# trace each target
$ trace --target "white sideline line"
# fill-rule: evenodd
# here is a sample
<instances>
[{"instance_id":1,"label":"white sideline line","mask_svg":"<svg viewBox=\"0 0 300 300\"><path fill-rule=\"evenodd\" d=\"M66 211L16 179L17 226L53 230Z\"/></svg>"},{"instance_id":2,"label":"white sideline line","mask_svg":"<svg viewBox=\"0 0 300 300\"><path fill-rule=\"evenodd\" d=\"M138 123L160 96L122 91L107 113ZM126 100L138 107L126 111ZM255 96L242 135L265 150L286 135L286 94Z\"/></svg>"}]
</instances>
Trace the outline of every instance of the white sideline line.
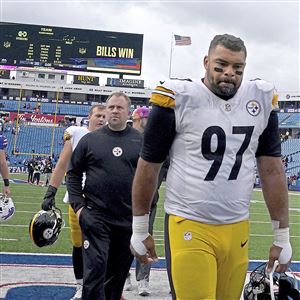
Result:
<instances>
[{"instance_id":1,"label":"white sideline line","mask_svg":"<svg viewBox=\"0 0 300 300\"><path fill-rule=\"evenodd\" d=\"M250 215L258 214L265 215L270 215L265 211L267 210L261 209L252 209L250 213ZM289 208L289 213L300 213L300 208ZM291 214L290 215L291 217Z\"/></svg>"},{"instance_id":2,"label":"white sideline line","mask_svg":"<svg viewBox=\"0 0 300 300\"><path fill-rule=\"evenodd\" d=\"M288 194L293 195L300 195L300 193L298 192L288 191ZM262 192L262 189L254 189L254 191L259 192L263 193Z\"/></svg>"},{"instance_id":3,"label":"white sideline line","mask_svg":"<svg viewBox=\"0 0 300 300\"><path fill-rule=\"evenodd\" d=\"M250 236L259 237L274 237L274 235L270 234L250 234ZM290 235L290 238L300 238L300 236L298 235Z\"/></svg>"},{"instance_id":4,"label":"white sideline line","mask_svg":"<svg viewBox=\"0 0 300 300\"><path fill-rule=\"evenodd\" d=\"M250 221L250 223L265 224L270 224L270 222L266 221ZM290 225L299 225L300 223L298 222L294 223L296 222L289 222Z\"/></svg>"},{"instance_id":5,"label":"white sideline line","mask_svg":"<svg viewBox=\"0 0 300 300\"><path fill-rule=\"evenodd\" d=\"M10 239L4 238L0 238L0 241L18 241L18 239Z\"/></svg>"},{"instance_id":6,"label":"white sideline line","mask_svg":"<svg viewBox=\"0 0 300 300\"><path fill-rule=\"evenodd\" d=\"M270 215L267 213L255 213L251 212L250 215ZM296 214L289 214L289 217L299 217L299 214L294 215Z\"/></svg>"}]
</instances>

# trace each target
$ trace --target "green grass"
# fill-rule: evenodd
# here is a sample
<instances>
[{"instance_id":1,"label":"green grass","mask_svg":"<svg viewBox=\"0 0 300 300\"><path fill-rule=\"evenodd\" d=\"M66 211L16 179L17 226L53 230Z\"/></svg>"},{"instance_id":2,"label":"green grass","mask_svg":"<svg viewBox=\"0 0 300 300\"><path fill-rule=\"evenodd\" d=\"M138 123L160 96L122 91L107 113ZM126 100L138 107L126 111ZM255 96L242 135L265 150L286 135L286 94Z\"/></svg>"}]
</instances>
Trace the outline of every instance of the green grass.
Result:
<instances>
[{"instance_id":1,"label":"green grass","mask_svg":"<svg viewBox=\"0 0 300 300\"><path fill-rule=\"evenodd\" d=\"M56 201L57 205L62 211L64 219L66 224L61 233L58 240L54 245L47 247L39 248L30 241L28 231L29 223L34 213L40 210L40 205L45 192L47 188L24 184L11 184L12 196L14 200L16 208L16 212L12 219L5 223L1 223L0 228L0 252L7 252L38 253L54 253L71 254L71 249L70 232L67 215L68 206L62 202L65 191L65 186L61 186L57 192ZM266 260L268 257L268 251L272 241L272 233L269 216L262 195L261 191L254 191L252 197L253 201L251 202L250 213L250 220L251 224L250 229L249 254L250 259L262 259ZM300 194L290 193L289 197L290 201L290 229L291 241L293 248L293 260L300 261ZM160 257L164 256L164 241L163 237L164 217L163 203L164 195L164 186L161 187L159 200L154 230L157 252ZM13 174L11 178L25 179L25 174Z\"/></svg>"}]
</instances>

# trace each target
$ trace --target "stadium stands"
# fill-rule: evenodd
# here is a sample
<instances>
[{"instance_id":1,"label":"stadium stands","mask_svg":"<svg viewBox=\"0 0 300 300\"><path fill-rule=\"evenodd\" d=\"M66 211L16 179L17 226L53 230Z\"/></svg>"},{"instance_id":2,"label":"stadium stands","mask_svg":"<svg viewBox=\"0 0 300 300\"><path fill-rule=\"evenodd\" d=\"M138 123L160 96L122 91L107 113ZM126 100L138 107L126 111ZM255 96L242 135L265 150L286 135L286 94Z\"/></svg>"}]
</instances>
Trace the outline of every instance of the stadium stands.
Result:
<instances>
[{"instance_id":1,"label":"stadium stands","mask_svg":"<svg viewBox=\"0 0 300 300\"><path fill-rule=\"evenodd\" d=\"M298 151L300 154L300 139L287 139L286 141L282 143L282 152L284 156L285 156L297 153Z\"/></svg>"},{"instance_id":2,"label":"stadium stands","mask_svg":"<svg viewBox=\"0 0 300 300\"><path fill-rule=\"evenodd\" d=\"M37 155L39 154L48 155L52 154L53 157L57 158L62 150L63 144L63 137L64 127L38 126L22 125L17 136L13 134L10 127L5 133L9 141L8 152L9 162L11 166L18 166L23 165L30 157L33 152ZM58 103L40 102L26 101L8 100L0 99L0 106L2 111L28 113L34 113L37 106L39 106L39 114L49 114L53 115L56 111L58 115L68 115L80 117L88 114L91 105L83 104L74 104ZM300 175L300 139L293 139L290 137L282 143L282 155L289 158L286 167L286 171L287 177ZM278 112L279 127L283 129L300 128L300 113ZM14 143L16 152L21 154L13 155Z\"/></svg>"},{"instance_id":3,"label":"stadium stands","mask_svg":"<svg viewBox=\"0 0 300 300\"><path fill-rule=\"evenodd\" d=\"M21 102L13 100L0 100L1 111L15 112L19 111L23 113L26 112L33 113L37 103L35 102ZM62 115L87 116L90 106L90 105L69 104L58 104L57 114ZM42 103L40 107L40 113L45 114L54 114L56 110L56 103ZM17 107L20 105L20 108Z\"/></svg>"},{"instance_id":4,"label":"stadium stands","mask_svg":"<svg viewBox=\"0 0 300 300\"><path fill-rule=\"evenodd\" d=\"M37 154L41 154L50 156L52 150L53 157L57 157L60 153L63 147L63 135L65 128L61 127L52 128L48 127L24 126L20 126L19 132L17 136L13 135L11 131L4 132L9 141L7 152L9 158L10 166L18 165L22 165L25 161L29 159L31 153ZM25 153L21 154L12 155L14 148L14 144L17 153ZM51 150L52 141L53 137L53 147Z\"/></svg>"},{"instance_id":5,"label":"stadium stands","mask_svg":"<svg viewBox=\"0 0 300 300\"><path fill-rule=\"evenodd\" d=\"M286 168L286 172L287 176L300 174L300 139L289 139L282 143L282 154L287 157L288 157L288 160Z\"/></svg>"},{"instance_id":6,"label":"stadium stands","mask_svg":"<svg viewBox=\"0 0 300 300\"><path fill-rule=\"evenodd\" d=\"M300 124L300 113L278 113L279 124L280 128L299 128Z\"/></svg>"},{"instance_id":7,"label":"stadium stands","mask_svg":"<svg viewBox=\"0 0 300 300\"><path fill-rule=\"evenodd\" d=\"M291 114L289 113L280 113L282 112L278 113L278 119L280 124L282 124L285 120L289 118Z\"/></svg>"}]
</instances>

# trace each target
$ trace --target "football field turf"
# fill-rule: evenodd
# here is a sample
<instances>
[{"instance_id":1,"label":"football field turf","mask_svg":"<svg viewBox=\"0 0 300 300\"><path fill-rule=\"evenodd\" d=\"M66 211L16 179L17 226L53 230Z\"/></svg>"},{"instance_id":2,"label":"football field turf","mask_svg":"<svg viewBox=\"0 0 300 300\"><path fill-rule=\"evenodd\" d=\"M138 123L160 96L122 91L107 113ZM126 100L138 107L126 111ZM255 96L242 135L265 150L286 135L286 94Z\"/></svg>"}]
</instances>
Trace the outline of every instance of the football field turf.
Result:
<instances>
[{"instance_id":1,"label":"football field turf","mask_svg":"<svg viewBox=\"0 0 300 300\"><path fill-rule=\"evenodd\" d=\"M16 212L12 219L5 223L0 223L0 252L29 253L50 253L71 254L70 228L68 224L67 205L62 202L66 188L62 185L58 190L56 198L56 204L62 211L65 222L65 227L63 228L58 240L55 244L47 247L39 248L30 241L28 231L29 223L34 213L40 210L40 205L47 187L36 186L24 183L19 179L25 179L25 175L13 174L10 178L15 179L15 183L11 183L12 196L16 207ZM249 258L266 260L268 257L268 250L272 241L272 233L269 216L260 190L254 190L252 197L250 212L250 231ZM293 261L300 261L300 193L290 192L289 196L290 216L290 229L291 241L293 248ZM161 196L159 201L154 229L154 237L156 241L157 252L160 257L164 257L164 239L163 235L164 217L163 207L164 189L163 184L160 191Z\"/></svg>"}]
</instances>

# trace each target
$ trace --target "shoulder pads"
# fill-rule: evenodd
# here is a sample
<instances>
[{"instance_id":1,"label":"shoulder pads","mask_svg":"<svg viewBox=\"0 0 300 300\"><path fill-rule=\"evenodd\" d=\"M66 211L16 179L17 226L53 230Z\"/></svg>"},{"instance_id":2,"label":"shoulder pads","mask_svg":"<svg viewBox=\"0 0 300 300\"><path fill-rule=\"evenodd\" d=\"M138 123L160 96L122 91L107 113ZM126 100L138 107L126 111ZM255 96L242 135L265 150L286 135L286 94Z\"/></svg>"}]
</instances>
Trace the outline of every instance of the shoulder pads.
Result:
<instances>
[{"instance_id":1,"label":"shoulder pads","mask_svg":"<svg viewBox=\"0 0 300 300\"><path fill-rule=\"evenodd\" d=\"M263 80L256 80L254 81L258 89L263 91L266 92L272 91L275 87L274 88L274 84L271 83Z\"/></svg>"},{"instance_id":2,"label":"shoulder pads","mask_svg":"<svg viewBox=\"0 0 300 300\"><path fill-rule=\"evenodd\" d=\"M176 94L181 93L185 90L185 86L191 82L184 80L177 80L173 79L173 80L160 81L159 85L153 90L150 100L150 102L154 104L159 106L172 108L175 107L175 98Z\"/></svg>"}]
</instances>

